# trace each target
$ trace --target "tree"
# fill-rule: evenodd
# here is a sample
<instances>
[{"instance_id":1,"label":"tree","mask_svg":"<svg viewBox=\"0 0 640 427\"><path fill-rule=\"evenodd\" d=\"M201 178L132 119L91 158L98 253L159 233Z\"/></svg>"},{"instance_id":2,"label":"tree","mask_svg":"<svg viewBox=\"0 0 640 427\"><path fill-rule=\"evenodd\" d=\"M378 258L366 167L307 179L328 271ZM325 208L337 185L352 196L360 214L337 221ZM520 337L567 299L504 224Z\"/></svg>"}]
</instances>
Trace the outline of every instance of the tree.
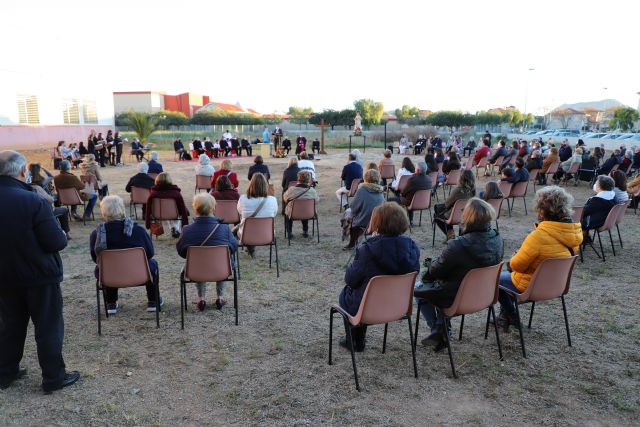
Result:
<instances>
[{"instance_id":1,"label":"tree","mask_svg":"<svg viewBox=\"0 0 640 427\"><path fill-rule=\"evenodd\" d=\"M320 124L321 120L324 120L324 123L331 126L331 129L334 130L334 127L338 125L347 126L352 126L355 115L355 110L346 109L341 111L333 110L325 110L320 113L315 113L310 116L308 121L312 124Z\"/></svg>"},{"instance_id":2,"label":"tree","mask_svg":"<svg viewBox=\"0 0 640 427\"><path fill-rule=\"evenodd\" d=\"M148 139L152 133L156 131L156 119L152 115L145 113L130 111L128 114L127 124L130 126L137 135L140 141L143 143L147 142Z\"/></svg>"},{"instance_id":3,"label":"tree","mask_svg":"<svg viewBox=\"0 0 640 427\"><path fill-rule=\"evenodd\" d=\"M370 99L360 99L353 102L356 111L361 114L362 120L362 124L365 126L375 125L379 124L384 113L384 106L382 102L377 102Z\"/></svg>"},{"instance_id":4,"label":"tree","mask_svg":"<svg viewBox=\"0 0 640 427\"><path fill-rule=\"evenodd\" d=\"M502 123L503 119L502 115L494 112L479 111L476 115L476 121L475 119L476 124L481 125L492 126L496 126Z\"/></svg>"},{"instance_id":5,"label":"tree","mask_svg":"<svg viewBox=\"0 0 640 427\"><path fill-rule=\"evenodd\" d=\"M454 111L439 111L432 114L426 118L426 123L435 126L439 126L456 127L472 125L476 123L476 116L471 114Z\"/></svg>"},{"instance_id":6,"label":"tree","mask_svg":"<svg viewBox=\"0 0 640 427\"><path fill-rule=\"evenodd\" d=\"M180 112L171 111L165 110L161 110L154 114L158 125L167 127L168 126L181 126L189 124L189 119L184 113Z\"/></svg>"},{"instance_id":7,"label":"tree","mask_svg":"<svg viewBox=\"0 0 640 427\"><path fill-rule=\"evenodd\" d=\"M418 121L419 119L419 115L420 111L418 107L411 107L407 105L403 105L401 109L396 109L394 112L398 120L398 122L403 123Z\"/></svg>"},{"instance_id":8,"label":"tree","mask_svg":"<svg viewBox=\"0 0 640 427\"><path fill-rule=\"evenodd\" d=\"M303 124L307 123L309 115L313 114L313 109L309 107L304 108L295 106L290 106L288 112L289 117L290 115L290 121L293 123Z\"/></svg>"},{"instance_id":9,"label":"tree","mask_svg":"<svg viewBox=\"0 0 640 427\"><path fill-rule=\"evenodd\" d=\"M610 122L610 127L615 128L619 128L624 131L630 130L638 119L639 115L638 111L632 108L626 107L615 109L613 117Z\"/></svg>"}]
</instances>

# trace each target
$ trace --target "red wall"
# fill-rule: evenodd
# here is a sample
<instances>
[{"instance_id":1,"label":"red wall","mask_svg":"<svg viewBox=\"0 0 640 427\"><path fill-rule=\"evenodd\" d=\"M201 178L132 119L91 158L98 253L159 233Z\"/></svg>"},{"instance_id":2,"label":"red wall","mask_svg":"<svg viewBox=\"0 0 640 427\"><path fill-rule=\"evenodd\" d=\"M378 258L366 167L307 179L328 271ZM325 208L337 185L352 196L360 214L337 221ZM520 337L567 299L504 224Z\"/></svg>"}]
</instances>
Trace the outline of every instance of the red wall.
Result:
<instances>
[{"instance_id":1,"label":"red wall","mask_svg":"<svg viewBox=\"0 0 640 427\"><path fill-rule=\"evenodd\" d=\"M208 103L209 103L209 96L202 96L200 104L190 105L190 93L184 93L177 95L164 95L164 104L166 110L171 111L181 112L190 117L193 115L194 110Z\"/></svg>"}]
</instances>

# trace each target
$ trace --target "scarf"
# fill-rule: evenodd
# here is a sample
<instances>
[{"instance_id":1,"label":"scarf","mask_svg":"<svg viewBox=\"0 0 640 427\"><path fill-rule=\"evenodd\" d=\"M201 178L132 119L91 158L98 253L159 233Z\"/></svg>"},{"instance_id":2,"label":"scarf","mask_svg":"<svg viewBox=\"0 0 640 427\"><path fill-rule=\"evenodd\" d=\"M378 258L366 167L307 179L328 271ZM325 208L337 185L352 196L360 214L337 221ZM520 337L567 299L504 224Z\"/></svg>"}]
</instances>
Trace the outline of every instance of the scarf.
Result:
<instances>
[{"instance_id":1,"label":"scarf","mask_svg":"<svg viewBox=\"0 0 640 427\"><path fill-rule=\"evenodd\" d=\"M94 248L96 254L98 254L102 251L107 249L107 235L106 230L105 223L98 225L97 232L97 236ZM131 237L133 229L134 223L129 217L125 217L123 221L123 234L127 236L127 237Z\"/></svg>"}]
</instances>

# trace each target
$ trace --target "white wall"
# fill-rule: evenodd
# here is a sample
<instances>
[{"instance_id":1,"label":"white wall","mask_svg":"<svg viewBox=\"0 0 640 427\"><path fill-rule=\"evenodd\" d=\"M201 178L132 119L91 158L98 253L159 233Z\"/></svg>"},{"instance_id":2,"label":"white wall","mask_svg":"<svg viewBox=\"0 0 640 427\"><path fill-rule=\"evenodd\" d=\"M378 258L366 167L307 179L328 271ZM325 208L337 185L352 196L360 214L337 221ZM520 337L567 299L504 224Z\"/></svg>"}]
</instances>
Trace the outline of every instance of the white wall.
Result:
<instances>
[{"instance_id":1,"label":"white wall","mask_svg":"<svg viewBox=\"0 0 640 427\"><path fill-rule=\"evenodd\" d=\"M119 94L113 93L113 99L115 114L125 112L131 109L138 112L151 113L155 113L164 108L164 95L157 93L139 93Z\"/></svg>"}]
</instances>

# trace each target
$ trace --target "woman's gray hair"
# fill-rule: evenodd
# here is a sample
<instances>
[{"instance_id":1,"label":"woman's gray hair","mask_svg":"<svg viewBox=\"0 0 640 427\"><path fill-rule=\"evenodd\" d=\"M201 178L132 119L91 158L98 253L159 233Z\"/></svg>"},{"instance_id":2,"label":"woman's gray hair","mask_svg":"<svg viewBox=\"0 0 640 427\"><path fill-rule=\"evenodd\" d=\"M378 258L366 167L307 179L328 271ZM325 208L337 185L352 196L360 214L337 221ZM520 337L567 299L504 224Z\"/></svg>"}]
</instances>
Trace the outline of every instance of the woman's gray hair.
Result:
<instances>
[{"instance_id":1,"label":"woman's gray hair","mask_svg":"<svg viewBox=\"0 0 640 427\"><path fill-rule=\"evenodd\" d=\"M615 181L610 176L604 175L599 175L597 178L596 183L599 188L603 191L611 191L614 189L615 185Z\"/></svg>"},{"instance_id":2,"label":"woman's gray hair","mask_svg":"<svg viewBox=\"0 0 640 427\"><path fill-rule=\"evenodd\" d=\"M550 220L555 221L570 218L573 212L572 207L574 199L572 195L562 188L558 186L549 186L541 189L536 192L534 198L534 205L537 211L541 213L543 220Z\"/></svg>"},{"instance_id":3,"label":"woman's gray hair","mask_svg":"<svg viewBox=\"0 0 640 427\"><path fill-rule=\"evenodd\" d=\"M208 165L210 162L210 158L204 153L199 156L199 164L205 166L203 165Z\"/></svg>"},{"instance_id":4,"label":"woman's gray hair","mask_svg":"<svg viewBox=\"0 0 640 427\"><path fill-rule=\"evenodd\" d=\"M104 197L100 204L100 210L103 217L106 222L117 220L121 220L125 218L125 209L123 200L120 196L114 195Z\"/></svg>"},{"instance_id":5,"label":"woman's gray hair","mask_svg":"<svg viewBox=\"0 0 640 427\"><path fill-rule=\"evenodd\" d=\"M15 178L19 178L23 170L26 166L26 158L20 153L15 151L9 150L0 151L0 176L9 176Z\"/></svg>"},{"instance_id":6,"label":"woman's gray hair","mask_svg":"<svg viewBox=\"0 0 640 427\"><path fill-rule=\"evenodd\" d=\"M148 174L148 166L147 162L140 162L138 165L138 172L146 174L147 172Z\"/></svg>"},{"instance_id":7,"label":"woman's gray hair","mask_svg":"<svg viewBox=\"0 0 640 427\"><path fill-rule=\"evenodd\" d=\"M152 151L150 155L152 160L156 160L157 161L159 156L158 152L154 151Z\"/></svg>"}]
</instances>

